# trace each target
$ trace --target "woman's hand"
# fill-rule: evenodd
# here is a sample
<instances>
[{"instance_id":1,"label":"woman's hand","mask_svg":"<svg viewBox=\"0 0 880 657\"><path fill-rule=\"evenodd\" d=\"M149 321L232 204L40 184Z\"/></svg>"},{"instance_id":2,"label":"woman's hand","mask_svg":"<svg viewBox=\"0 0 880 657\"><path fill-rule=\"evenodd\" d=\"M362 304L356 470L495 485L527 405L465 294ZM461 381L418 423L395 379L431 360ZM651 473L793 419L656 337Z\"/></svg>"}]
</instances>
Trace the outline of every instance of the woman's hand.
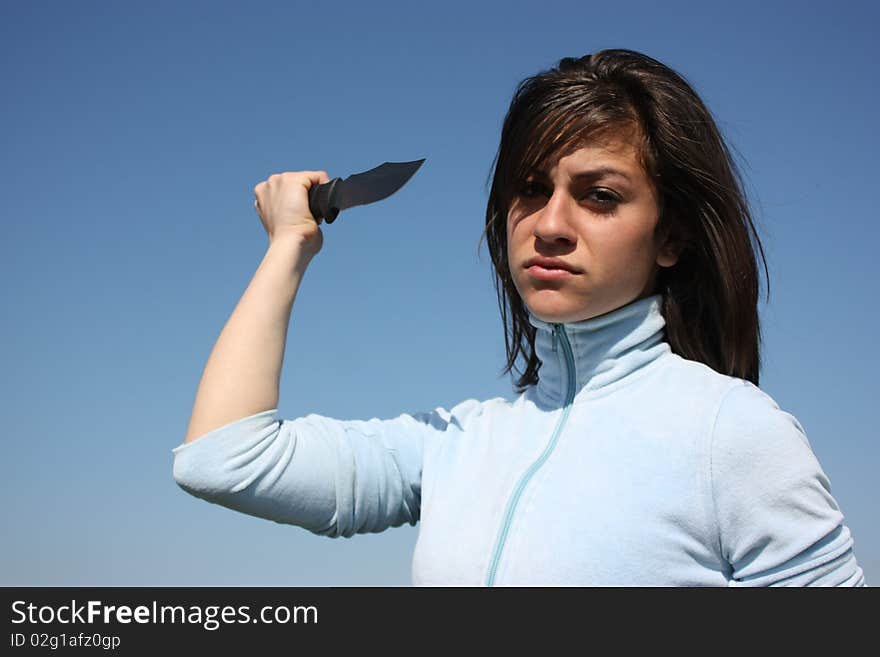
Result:
<instances>
[{"instance_id":1,"label":"woman's hand","mask_svg":"<svg viewBox=\"0 0 880 657\"><path fill-rule=\"evenodd\" d=\"M308 191L311 187L331 181L326 171L297 171L270 175L268 179L256 185L254 189L256 200L255 206L270 240L270 245L277 239L292 239L298 242L306 253L310 256L317 254L322 248L323 236L319 226L323 219L316 220L309 210Z\"/></svg>"}]
</instances>

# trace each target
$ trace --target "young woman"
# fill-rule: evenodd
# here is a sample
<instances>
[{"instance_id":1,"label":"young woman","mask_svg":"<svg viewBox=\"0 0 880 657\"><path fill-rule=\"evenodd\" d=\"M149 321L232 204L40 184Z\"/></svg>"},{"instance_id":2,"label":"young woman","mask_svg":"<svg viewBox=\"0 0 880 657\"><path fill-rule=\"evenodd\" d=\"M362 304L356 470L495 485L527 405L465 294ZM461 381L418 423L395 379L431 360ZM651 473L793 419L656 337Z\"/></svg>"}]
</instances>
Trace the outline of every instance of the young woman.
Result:
<instances>
[{"instance_id":1,"label":"young woman","mask_svg":"<svg viewBox=\"0 0 880 657\"><path fill-rule=\"evenodd\" d=\"M455 406L381 420L340 420L313 414L286 421L277 417L279 378L291 307L305 269L322 245L322 232L307 208L308 187L330 179L324 170L276 174L255 187L256 205L271 242L265 258L213 349L202 378L185 442L174 450L174 478L183 489L210 502L334 538L421 522L412 568L414 585L864 586L864 576L853 553L853 539L800 423L759 388L758 273L752 239L764 258L736 167L707 107L683 78L656 60L631 50L605 50L560 64L520 83L505 119L486 216L485 234L492 258L510 370L521 355L526 365L513 399L465 400Z\"/></svg>"}]
</instances>

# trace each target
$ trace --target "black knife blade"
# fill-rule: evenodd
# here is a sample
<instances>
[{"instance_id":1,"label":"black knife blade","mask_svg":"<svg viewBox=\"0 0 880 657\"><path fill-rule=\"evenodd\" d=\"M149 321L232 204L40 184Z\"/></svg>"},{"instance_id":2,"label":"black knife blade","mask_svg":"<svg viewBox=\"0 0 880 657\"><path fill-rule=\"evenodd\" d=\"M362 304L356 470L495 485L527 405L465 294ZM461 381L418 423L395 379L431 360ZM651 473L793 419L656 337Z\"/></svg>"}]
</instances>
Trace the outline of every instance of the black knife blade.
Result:
<instances>
[{"instance_id":1,"label":"black knife blade","mask_svg":"<svg viewBox=\"0 0 880 657\"><path fill-rule=\"evenodd\" d=\"M404 185L414 174L426 159L425 158L408 162L386 162L372 169L352 175L345 179L338 177L326 183L320 184L309 189L309 208L315 220L323 217L327 224L333 223L339 212L345 209L374 202L389 197Z\"/></svg>"}]
</instances>

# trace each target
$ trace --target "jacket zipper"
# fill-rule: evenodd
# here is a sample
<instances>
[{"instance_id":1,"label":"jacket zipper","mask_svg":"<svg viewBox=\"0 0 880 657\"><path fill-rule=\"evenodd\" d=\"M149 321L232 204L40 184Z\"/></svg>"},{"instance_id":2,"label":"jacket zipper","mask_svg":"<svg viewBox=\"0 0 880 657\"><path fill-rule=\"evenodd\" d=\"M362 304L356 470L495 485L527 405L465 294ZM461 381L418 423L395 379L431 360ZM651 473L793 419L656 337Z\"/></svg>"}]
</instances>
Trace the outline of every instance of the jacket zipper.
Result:
<instances>
[{"instance_id":1,"label":"jacket zipper","mask_svg":"<svg viewBox=\"0 0 880 657\"><path fill-rule=\"evenodd\" d=\"M553 323L552 341L553 351L556 351L557 336L561 337L567 366L567 379L568 387L563 414L559 421L550 441L542 454L528 469L521 477L508 503L502 527L497 538L487 578L487 586L493 586L501 554L510 526L515 508L524 489L529 480L547 459L552 452L569 415L576 387L575 376L575 365L569 340L562 323Z\"/></svg>"}]
</instances>

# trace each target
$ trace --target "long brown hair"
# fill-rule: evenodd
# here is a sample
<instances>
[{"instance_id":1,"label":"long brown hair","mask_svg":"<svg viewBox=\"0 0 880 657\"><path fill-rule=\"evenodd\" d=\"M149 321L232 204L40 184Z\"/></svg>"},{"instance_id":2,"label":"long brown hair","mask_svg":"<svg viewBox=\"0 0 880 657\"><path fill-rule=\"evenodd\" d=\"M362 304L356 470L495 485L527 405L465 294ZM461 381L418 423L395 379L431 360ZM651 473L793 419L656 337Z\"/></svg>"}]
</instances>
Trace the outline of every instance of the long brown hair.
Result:
<instances>
[{"instance_id":1,"label":"long brown hair","mask_svg":"<svg viewBox=\"0 0 880 657\"><path fill-rule=\"evenodd\" d=\"M678 264L659 268L654 293L664 295L661 311L666 322L666 338L673 352L687 359L699 361L721 373L759 383L761 330L758 312L759 280L755 247L763 260L769 295L769 275L764 251L752 219L740 172L708 108L684 78L658 60L628 49L607 49L577 58L563 57L555 67L524 79L518 86L504 120L486 212L485 236L493 264L495 287L504 327L507 362L501 374L510 372L520 354L526 359L526 369L515 383L518 394L537 382L540 363L534 348L535 328L528 322L528 311L514 285L509 268L507 246L507 215L516 190L531 170L579 145L609 133L639 128L642 164L658 192L660 215L655 234L678 245Z\"/></svg>"}]
</instances>

